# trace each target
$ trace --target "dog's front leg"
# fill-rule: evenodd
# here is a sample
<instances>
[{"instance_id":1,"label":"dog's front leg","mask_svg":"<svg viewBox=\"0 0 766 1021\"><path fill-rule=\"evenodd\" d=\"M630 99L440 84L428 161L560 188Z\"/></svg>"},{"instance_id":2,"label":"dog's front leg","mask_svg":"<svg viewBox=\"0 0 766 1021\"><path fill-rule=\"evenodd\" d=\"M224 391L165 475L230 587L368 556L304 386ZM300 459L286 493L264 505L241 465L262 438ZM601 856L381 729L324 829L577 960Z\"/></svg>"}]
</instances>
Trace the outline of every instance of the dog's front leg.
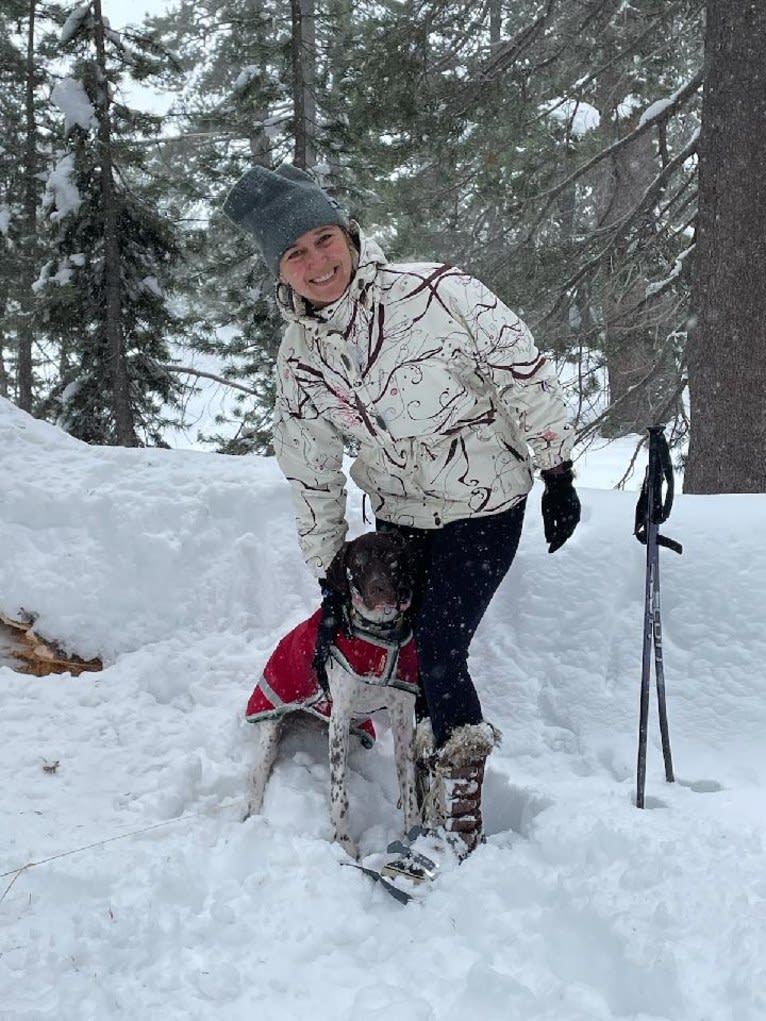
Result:
<instances>
[{"instance_id":1,"label":"dog's front leg","mask_svg":"<svg viewBox=\"0 0 766 1021\"><path fill-rule=\"evenodd\" d=\"M282 721L277 718L260 721L252 725L257 728L257 740L251 779L251 784L247 808L244 819L259 813L261 809L267 783L277 755Z\"/></svg>"},{"instance_id":2,"label":"dog's front leg","mask_svg":"<svg viewBox=\"0 0 766 1021\"><path fill-rule=\"evenodd\" d=\"M347 781L347 766L351 717L351 705L347 698L342 684L333 686L332 680L330 684L332 707L329 728L330 798L330 811L335 840L342 846L351 857L358 858L358 851L351 837L348 824L349 812L349 801Z\"/></svg>"},{"instance_id":3,"label":"dog's front leg","mask_svg":"<svg viewBox=\"0 0 766 1021\"><path fill-rule=\"evenodd\" d=\"M397 691L391 702L389 710L393 734L395 759L404 819L404 832L407 833L421 822L417 802L415 780L414 753L414 700L412 696L404 692Z\"/></svg>"}]
</instances>

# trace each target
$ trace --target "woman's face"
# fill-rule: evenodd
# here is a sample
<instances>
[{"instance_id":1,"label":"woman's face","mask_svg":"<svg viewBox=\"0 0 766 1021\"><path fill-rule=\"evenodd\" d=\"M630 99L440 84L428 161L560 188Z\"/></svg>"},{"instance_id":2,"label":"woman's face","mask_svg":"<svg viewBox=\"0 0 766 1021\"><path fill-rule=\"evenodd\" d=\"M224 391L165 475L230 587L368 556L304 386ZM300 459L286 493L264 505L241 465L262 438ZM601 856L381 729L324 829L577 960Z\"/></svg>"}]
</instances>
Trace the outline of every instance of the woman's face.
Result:
<instances>
[{"instance_id":1,"label":"woman's face","mask_svg":"<svg viewBox=\"0 0 766 1021\"><path fill-rule=\"evenodd\" d=\"M294 291L309 301L315 307L320 308L337 300L349 285L354 269L347 235L338 225L328 225L307 232L300 237L282 255L279 266L279 276L281 281L291 286Z\"/></svg>"}]
</instances>

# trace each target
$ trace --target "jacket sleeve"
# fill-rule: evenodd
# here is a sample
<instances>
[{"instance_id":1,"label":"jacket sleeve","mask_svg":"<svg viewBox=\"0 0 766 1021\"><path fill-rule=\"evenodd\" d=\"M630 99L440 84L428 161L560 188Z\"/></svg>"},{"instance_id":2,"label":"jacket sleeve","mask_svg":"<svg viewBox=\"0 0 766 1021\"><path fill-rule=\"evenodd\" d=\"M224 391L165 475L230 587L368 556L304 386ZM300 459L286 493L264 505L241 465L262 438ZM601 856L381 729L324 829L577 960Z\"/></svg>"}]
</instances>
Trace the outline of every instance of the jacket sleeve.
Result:
<instances>
[{"instance_id":1,"label":"jacket sleeve","mask_svg":"<svg viewBox=\"0 0 766 1021\"><path fill-rule=\"evenodd\" d=\"M477 367L480 374L495 390L500 408L508 415L532 451L535 466L542 470L553 467L570 458L575 436L554 364L538 351L531 333L525 323L481 282L467 275L461 275L450 283L450 302L453 311L463 322L476 344Z\"/></svg>"},{"instance_id":2,"label":"jacket sleeve","mask_svg":"<svg viewBox=\"0 0 766 1021\"><path fill-rule=\"evenodd\" d=\"M345 518L346 504L346 477L342 470L343 454L343 440L339 431L320 415L316 408L299 386L288 362L278 358L276 377L276 393L273 444L277 461L291 488L300 547L307 566L320 578L325 574L333 557L344 541L348 526Z\"/></svg>"}]
</instances>

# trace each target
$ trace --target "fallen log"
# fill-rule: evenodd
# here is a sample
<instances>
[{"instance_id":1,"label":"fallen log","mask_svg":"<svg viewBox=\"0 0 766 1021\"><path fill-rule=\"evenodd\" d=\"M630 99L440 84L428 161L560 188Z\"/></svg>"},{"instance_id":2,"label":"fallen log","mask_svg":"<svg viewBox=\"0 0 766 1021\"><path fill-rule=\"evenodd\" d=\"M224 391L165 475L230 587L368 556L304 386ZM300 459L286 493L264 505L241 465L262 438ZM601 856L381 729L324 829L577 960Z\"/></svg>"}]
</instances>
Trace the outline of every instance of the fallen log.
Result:
<instances>
[{"instance_id":1,"label":"fallen log","mask_svg":"<svg viewBox=\"0 0 766 1021\"><path fill-rule=\"evenodd\" d=\"M68 655L54 643L41 637L35 632L32 618L19 620L0 613L0 624L11 641L11 657L18 661L19 666L14 668L19 672L40 677L55 673L70 672L74 677L83 672L99 671L103 669L103 662L97 658L85 660L75 655Z\"/></svg>"}]
</instances>

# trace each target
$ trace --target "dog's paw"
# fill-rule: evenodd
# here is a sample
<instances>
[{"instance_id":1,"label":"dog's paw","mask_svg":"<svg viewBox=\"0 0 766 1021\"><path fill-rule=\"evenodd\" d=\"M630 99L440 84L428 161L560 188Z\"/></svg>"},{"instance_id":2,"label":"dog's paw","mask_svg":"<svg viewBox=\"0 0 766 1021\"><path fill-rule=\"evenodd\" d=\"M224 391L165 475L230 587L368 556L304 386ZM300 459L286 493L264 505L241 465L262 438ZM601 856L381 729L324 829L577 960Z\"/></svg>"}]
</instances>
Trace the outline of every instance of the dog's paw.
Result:
<instances>
[{"instance_id":1,"label":"dog's paw","mask_svg":"<svg viewBox=\"0 0 766 1021\"><path fill-rule=\"evenodd\" d=\"M263 804L263 798L249 799L241 816L241 821L244 822L252 817L261 815Z\"/></svg>"},{"instance_id":2,"label":"dog's paw","mask_svg":"<svg viewBox=\"0 0 766 1021\"><path fill-rule=\"evenodd\" d=\"M337 842L352 859L359 860L359 851L356 845L352 839L348 834L343 834L336 832L334 838L335 842Z\"/></svg>"}]
</instances>

